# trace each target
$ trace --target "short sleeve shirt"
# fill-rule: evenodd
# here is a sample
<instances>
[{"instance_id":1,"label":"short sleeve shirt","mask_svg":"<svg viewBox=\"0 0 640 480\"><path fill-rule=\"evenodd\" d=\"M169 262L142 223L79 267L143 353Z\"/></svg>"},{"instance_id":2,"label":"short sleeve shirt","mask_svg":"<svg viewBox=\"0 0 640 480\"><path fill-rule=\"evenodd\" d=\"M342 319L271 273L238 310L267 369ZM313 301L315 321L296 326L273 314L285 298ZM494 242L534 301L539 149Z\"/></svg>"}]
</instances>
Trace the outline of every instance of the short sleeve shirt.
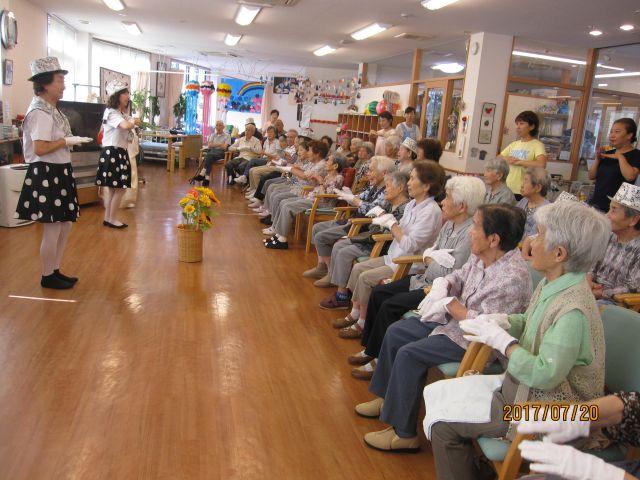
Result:
<instances>
[{"instance_id":1,"label":"short sleeve shirt","mask_svg":"<svg viewBox=\"0 0 640 480\"><path fill-rule=\"evenodd\" d=\"M619 162L616 158L601 158L596 175L595 186L593 195L590 200L589 203L604 212L608 211L610 200L606 197L613 197L622 184L627 181L621 172ZM640 150L634 149L623 154L631 166L640 169ZM607 153L614 153L614 151L607 151Z\"/></svg>"},{"instance_id":2,"label":"short sleeve shirt","mask_svg":"<svg viewBox=\"0 0 640 480\"><path fill-rule=\"evenodd\" d=\"M511 143L499 154L506 159L511 156L523 161L534 161L539 155L546 155L545 145L536 138L526 142L519 140ZM525 173L525 167L514 165L509 165L510 171L506 181L508 187L512 190L514 194L521 194L521 188Z\"/></svg>"},{"instance_id":3,"label":"short sleeve shirt","mask_svg":"<svg viewBox=\"0 0 640 480\"><path fill-rule=\"evenodd\" d=\"M103 120L103 138L102 143L103 147L111 146L125 149L128 147L130 130L118 127L124 121L128 121L130 117L116 109L108 108L104 111Z\"/></svg>"},{"instance_id":4,"label":"short sleeve shirt","mask_svg":"<svg viewBox=\"0 0 640 480\"><path fill-rule=\"evenodd\" d=\"M24 121L23 128L24 158L26 163L43 162L55 164L65 164L71 162L70 150L66 147L61 148L47 154L40 156L36 155L34 149L34 141L55 141L65 137L65 132L53 119L52 115L40 109L33 109L26 117Z\"/></svg>"}]
</instances>

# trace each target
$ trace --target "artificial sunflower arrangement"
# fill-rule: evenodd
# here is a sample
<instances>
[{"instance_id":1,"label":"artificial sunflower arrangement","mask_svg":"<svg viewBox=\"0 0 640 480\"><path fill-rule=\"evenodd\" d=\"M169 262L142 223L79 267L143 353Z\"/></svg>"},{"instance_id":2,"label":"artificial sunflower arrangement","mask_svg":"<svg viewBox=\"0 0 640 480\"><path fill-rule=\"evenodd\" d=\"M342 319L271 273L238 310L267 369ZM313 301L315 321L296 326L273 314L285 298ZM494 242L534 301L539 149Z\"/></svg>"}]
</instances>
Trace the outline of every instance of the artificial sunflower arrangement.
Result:
<instances>
[{"instance_id":1,"label":"artificial sunflower arrangement","mask_svg":"<svg viewBox=\"0 0 640 480\"><path fill-rule=\"evenodd\" d=\"M218 214L213 209L214 205L220 205L221 203L212 190L206 187L195 187L187 192L187 193L179 202L181 209L182 216L185 222L178 226L181 228L204 232L212 227L212 217Z\"/></svg>"}]
</instances>

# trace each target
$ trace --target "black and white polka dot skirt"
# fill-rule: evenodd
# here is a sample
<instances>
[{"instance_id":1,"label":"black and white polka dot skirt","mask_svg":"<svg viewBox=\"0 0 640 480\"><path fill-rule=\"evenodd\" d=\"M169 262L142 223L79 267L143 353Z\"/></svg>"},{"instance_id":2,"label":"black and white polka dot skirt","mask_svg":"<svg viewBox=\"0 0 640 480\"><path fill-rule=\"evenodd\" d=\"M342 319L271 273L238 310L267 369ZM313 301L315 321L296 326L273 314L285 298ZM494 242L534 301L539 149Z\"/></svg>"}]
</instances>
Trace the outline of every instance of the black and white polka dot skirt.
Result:
<instances>
[{"instance_id":1,"label":"black and white polka dot skirt","mask_svg":"<svg viewBox=\"0 0 640 480\"><path fill-rule=\"evenodd\" d=\"M79 208L75 181L71 163L59 164L40 162L30 163L27 171L18 203L15 216L20 219L37 221L45 223L76 221L79 215Z\"/></svg>"},{"instance_id":2,"label":"black and white polka dot skirt","mask_svg":"<svg viewBox=\"0 0 640 480\"><path fill-rule=\"evenodd\" d=\"M95 184L99 186L115 188L131 188L131 167L127 149L110 146L102 148L100 156Z\"/></svg>"}]
</instances>

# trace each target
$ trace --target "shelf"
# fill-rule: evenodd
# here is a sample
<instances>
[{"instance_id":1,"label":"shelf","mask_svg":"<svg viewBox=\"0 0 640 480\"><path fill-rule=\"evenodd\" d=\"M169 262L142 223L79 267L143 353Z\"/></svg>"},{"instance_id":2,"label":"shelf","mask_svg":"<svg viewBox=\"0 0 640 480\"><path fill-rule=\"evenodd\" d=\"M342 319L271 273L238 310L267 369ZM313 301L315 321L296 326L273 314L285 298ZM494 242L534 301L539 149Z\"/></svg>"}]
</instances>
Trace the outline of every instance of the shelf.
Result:
<instances>
[{"instance_id":1,"label":"shelf","mask_svg":"<svg viewBox=\"0 0 640 480\"><path fill-rule=\"evenodd\" d=\"M17 138L6 139L2 139L0 140L0 144L10 143L18 141L20 141L20 137L15 137Z\"/></svg>"},{"instance_id":2,"label":"shelf","mask_svg":"<svg viewBox=\"0 0 640 480\"><path fill-rule=\"evenodd\" d=\"M566 114L561 114L545 113L541 113L539 112L538 114L543 117L555 118L560 119L568 119L570 115Z\"/></svg>"}]
</instances>

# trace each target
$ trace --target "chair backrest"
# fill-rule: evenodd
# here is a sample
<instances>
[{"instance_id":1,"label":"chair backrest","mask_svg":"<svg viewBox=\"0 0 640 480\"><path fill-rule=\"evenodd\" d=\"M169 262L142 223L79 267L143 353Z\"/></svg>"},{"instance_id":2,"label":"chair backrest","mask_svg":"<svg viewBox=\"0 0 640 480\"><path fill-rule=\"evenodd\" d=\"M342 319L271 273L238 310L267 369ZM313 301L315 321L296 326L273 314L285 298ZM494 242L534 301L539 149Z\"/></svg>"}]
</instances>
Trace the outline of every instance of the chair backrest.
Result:
<instances>
[{"instance_id":1,"label":"chair backrest","mask_svg":"<svg viewBox=\"0 0 640 480\"><path fill-rule=\"evenodd\" d=\"M530 261L528 261L527 264L531 276L532 282L532 287L535 292L535 290L538 284L544 277L542 274L533 268Z\"/></svg>"},{"instance_id":2,"label":"chair backrest","mask_svg":"<svg viewBox=\"0 0 640 480\"><path fill-rule=\"evenodd\" d=\"M345 186L351 188L353 184L355 177L356 171L354 168L348 167L343 170L342 173L344 181L343 182L343 186Z\"/></svg>"},{"instance_id":3,"label":"chair backrest","mask_svg":"<svg viewBox=\"0 0 640 480\"><path fill-rule=\"evenodd\" d=\"M640 391L640 369L637 368L640 363L640 348L638 348L638 340L640 336L640 314L628 309L612 305L606 305L602 312L602 318L606 345L605 382L608 389L612 392L623 390L628 391Z\"/></svg>"}]
</instances>

